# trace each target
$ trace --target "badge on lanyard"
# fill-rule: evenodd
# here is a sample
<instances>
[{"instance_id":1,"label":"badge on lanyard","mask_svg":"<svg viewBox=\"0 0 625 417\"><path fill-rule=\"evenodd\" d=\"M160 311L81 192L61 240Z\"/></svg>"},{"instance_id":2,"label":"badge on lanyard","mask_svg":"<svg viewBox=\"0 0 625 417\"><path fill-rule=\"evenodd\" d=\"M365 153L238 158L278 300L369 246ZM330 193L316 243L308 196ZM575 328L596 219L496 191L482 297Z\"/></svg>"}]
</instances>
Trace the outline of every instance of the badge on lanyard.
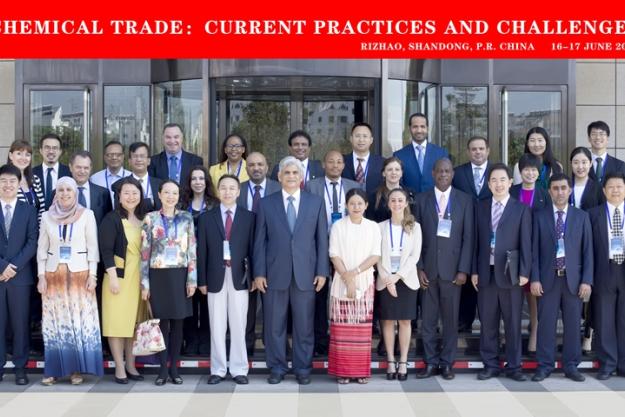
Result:
<instances>
[{"instance_id":1,"label":"badge on lanyard","mask_svg":"<svg viewBox=\"0 0 625 417\"><path fill-rule=\"evenodd\" d=\"M67 225L62 226L58 224L59 236L59 240L63 243L59 247L59 263L69 263L71 256L71 241L73 233L73 224L70 225L69 239L65 234L67 231Z\"/></svg>"},{"instance_id":2,"label":"badge on lanyard","mask_svg":"<svg viewBox=\"0 0 625 417\"><path fill-rule=\"evenodd\" d=\"M391 273L395 274L399 271L401 263L401 256L403 248L403 244L404 230L402 226L399 248L394 246L393 235L392 231L393 227L392 224L389 224L390 239L391 247L390 262L391 260Z\"/></svg>"},{"instance_id":3,"label":"badge on lanyard","mask_svg":"<svg viewBox=\"0 0 625 417\"><path fill-rule=\"evenodd\" d=\"M173 221L175 230L175 234L173 239L169 238L169 220L165 216L161 214L164 230L165 228L165 234L167 245L165 248L165 264L169 267L173 267L178 265L178 249L175 245L177 240L177 219L175 216Z\"/></svg>"},{"instance_id":4,"label":"badge on lanyard","mask_svg":"<svg viewBox=\"0 0 625 417\"><path fill-rule=\"evenodd\" d=\"M332 212L331 215L331 224L335 224L334 223L342 218L342 213L340 212Z\"/></svg>"},{"instance_id":5,"label":"badge on lanyard","mask_svg":"<svg viewBox=\"0 0 625 417\"><path fill-rule=\"evenodd\" d=\"M59 251L59 256L60 254L59 261L61 263L67 263L70 261L71 255L71 247L69 246L60 246Z\"/></svg>"},{"instance_id":6,"label":"badge on lanyard","mask_svg":"<svg viewBox=\"0 0 625 417\"><path fill-rule=\"evenodd\" d=\"M495 231L491 231L490 244L491 253L495 253L494 252L496 241L496 235Z\"/></svg>"},{"instance_id":7,"label":"badge on lanyard","mask_svg":"<svg viewBox=\"0 0 625 417\"><path fill-rule=\"evenodd\" d=\"M624 246L623 237L612 237L610 240L610 258L613 258L615 254L616 255L622 255L624 252Z\"/></svg>"},{"instance_id":8,"label":"badge on lanyard","mask_svg":"<svg viewBox=\"0 0 625 417\"><path fill-rule=\"evenodd\" d=\"M439 219L438 223L437 234L438 237L449 238L450 236L451 229L452 223L451 219Z\"/></svg>"},{"instance_id":9,"label":"badge on lanyard","mask_svg":"<svg viewBox=\"0 0 625 417\"><path fill-rule=\"evenodd\" d=\"M229 242L228 240L224 240L223 243L223 260L226 261L230 261L231 259L231 254Z\"/></svg>"},{"instance_id":10,"label":"badge on lanyard","mask_svg":"<svg viewBox=\"0 0 625 417\"><path fill-rule=\"evenodd\" d=\"M565 253L564 240L563 238L559 238L557 241L556 252L556 258L563 258L565 257Z\"/></svg>"}]
</instances>

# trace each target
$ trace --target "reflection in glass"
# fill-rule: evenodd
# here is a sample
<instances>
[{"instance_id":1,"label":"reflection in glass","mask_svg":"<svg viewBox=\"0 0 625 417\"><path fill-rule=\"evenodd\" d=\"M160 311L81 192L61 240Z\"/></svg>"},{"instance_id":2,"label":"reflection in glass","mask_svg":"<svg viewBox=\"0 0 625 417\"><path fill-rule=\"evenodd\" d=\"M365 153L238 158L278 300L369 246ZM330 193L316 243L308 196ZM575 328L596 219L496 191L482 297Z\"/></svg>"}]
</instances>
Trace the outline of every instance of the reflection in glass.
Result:
<instances>
[{"instance_id":1,"label":"reflection in glass","mask_svg":"<svg viewBox=\"0 0 625 417\"><path fill-rule=\"evenodd\" d=\"M67 163L71 154L84 148L83 138L85 126L85 96L87 92L79 90L47 91L30 90L30 124L29 129L30 139L34 149L39 149L39 140L44 134L55 133L61 137L63 150L60 160L63 163ZM39 152L33 152L33 166L41 163L41 156Z\"/></svg>"},{"instance_id":2,"label":"reflection in glass","mask_svg":"<svg viewBox=\"0 0 625 417\"><path fill-rule=\"evenodd\" d=\"M469 161L465 150L467 142L473 136L481 136L488 137L488 87L465 87L442 87L442 138L441 143L449 152L455 166Z\"/></svg>"},{"instance_id":3,"label":"reflection in glass","mask_svg":"<svg viewBox=\"0 0 625 417\"><path fill-rule=\"evenodd\" d=\"M316 159L323 160L325 153L331 150L339 149L343 153L347 153L351 152L351 146L349 139L351 132L351 128L354 122L355 106L362 106L362 101L306 101L306 97L303 109L303 129L309 133L313 140L313 147L311 151L311 158Z\"/></svg>"},{"instance_id":4,"label":"reflection in glass","mask_svg":"<svg viewBox=\"0 0 625 417\"><path fill-rule=\"evenodd\" d=\"M184 139L183 148L188 151L200 155L202 154L202 133L203 125L202 96L202 79L189 80L174 81L155 84L154 117L154 127L155 137L153 141L153 154L159 153L162 149L161 135L164 125L168 123L178 123L184 128Z\"/></svg>"},{"instance_id":5,"label":"reflection in glass","mask_svg":"<svg viewBox=\"0 0 625 417\"><path fill-rule=\"evenodd\" d=\"M150 105L150 86L104 86L104 104L103 143L105 144L111 140L118 140L127 147L131 143L140 141L150 143L150 119L149 115Z\"/></svg>"}]
</instances>

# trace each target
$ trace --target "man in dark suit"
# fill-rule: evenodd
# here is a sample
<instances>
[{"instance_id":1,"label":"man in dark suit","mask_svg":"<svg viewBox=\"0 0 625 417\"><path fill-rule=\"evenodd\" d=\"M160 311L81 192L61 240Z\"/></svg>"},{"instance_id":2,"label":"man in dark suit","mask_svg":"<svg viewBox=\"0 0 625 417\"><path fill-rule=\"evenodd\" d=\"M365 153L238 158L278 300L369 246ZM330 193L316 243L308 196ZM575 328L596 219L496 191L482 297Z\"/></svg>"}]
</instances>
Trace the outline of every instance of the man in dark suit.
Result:
<instances>
[{"instance_id":1,"label":"man in dark suit","mask_svg":"<svg viewBox=\"0 0 625 417\"><path fill-rule=\"evenodd\" d=\"M480 136L472 136L467 143L467 154L470 161L455 168L452 186L472 197L475 204L479 201L492 197L492 193L485 181L490 164L488 160L490 150L488 138ZM469 281L462 286L459 311L459 331L464 332L471 332L477 309L477 293Z\"/></svg>"},{"instance_id":2,"label":"man in dark suit","mask_svg":"<svg viewBox=\"0 0 625 417\"><path fill-rule=\"evenodd\" d=\"M414 113L409 118L409 126L412 137L411 143L392 154L397 157L402 161L403 167L403 172L402 181L403 185L414 190L418 194L432 189L434 185L432 174L431 175L434 164L438 159L445 158L449 158L448 151L428 141L428 120L426 115L422 113Z\"/></svg>"},{"instance_id":3,"label":"man in dark suit","mask_svg":"<svg viewBox=\"0 0 625 417\"><path fill-rule=\"evenodd\" d=\"M240 193L239 179L235 175L226 174L219 179L217 193L221 204L200 216L198 227L198 286L203 295L207 293L211 332L211 373L207 384L216 385L224 379L228 370L236 384L248 384L247 376L249 368L246 350L245 334L248 303L248 294L252 283L251 260L253 241L255 215L241 206L237 205L236 200ZM226 333L229 328L230 340L229 363L226 354Z\"/></svg>"},{"instance_id":4,"label":"man in dark suit","mask_svg":"<svg viewBox=\"0 0 625 417\"><path fill-rule=\"evenodd\" d=\"M587 130L588 140L591 146L592 162L592 167L589 172L589 177L595 181L602 183L608 174L615 172L620 172L625 173L625 162L612 156L608 155L607 150L610 133L610 129L606 122L600 121L594 121L587 126Z\"/></svg>"},{"instance_id":5,"label":"man in dark suit","mask_svg":"<svg viewBox=\"0 0 625 417\"><path fill-rule=\"evenodd\" d=\"M582 301L590 296L593 279L593 261L592 232L588 214L580 209L569 207L568 200L572 190L569 179L564 173L556 173L549 180L549 193L553 203L542 209L533 211L533 249L534 259L532 263L531 284L531 291L538 299L538 326L537 353L538 367L532 381L541 381L548 377L555 367L556 337L558 315L561 309L564 328L562 359L565 377L580 382L586 380L577 368L581 358L580 319L582 312Z\"/></svg>"},{"instance_id":6,"label":"man in dark suit","mask_svg":"<svg viewBox=\"0 0 625 417\"><path fill-rule=\"evenodd\" d=\"M148 170L150 176L158 178L162 180L171 179L175 181L179 184L187 184L192 167L199 165L203 165L203 160L200 156L187 152L182 149L182 145L184 138L182 126L176 123L169 123L164 126L162 137L163 151L151 158Z\"/></svg>"},{"instance_id":7,"label":"man in dark suit","mask_svg":"<svg viewBox=\"0 0 625 417\"><path fill-rule=\"evenodd\" d=\"M367 123L363 122L355 123L352 129L350 139L352 146L352 152L344 156L345 167L342 176L347 179L353 180L359 183L368 194L374 192L382 182L382 172L384 157L377 155L373 155L369 152L374 139L371 126Z\"/></svg>"},{"instance_id":8,"label":"man in dark suit","mask_svg":"<svg viewBox=\"0 0 625 417\"><path fill-rule=\"evenodd\" d=\"M435 182L435 188L418 196L416 206L416 220L421 226L423 242L421 255L418 265L418 273L422 291L422 333L426 366L416 377L427 378L439 372L445 380L454 379L453 366L456 354L458 335L458 313L461 291L471 271L474 241L474 229L473 202L470 196L450 186L454 175L453 165L448 158L437 160L432 174ZM437 328L440 316L442 323L442 350L438 352Z\"/></svg>"},{"instance_id":9,"label":"man in dark suit","mask_svg":"<svg viewBox=\"0 0 625 417\"><path fill-rule=\"evenodd\" d=\"M305 385L310 383L314 343L314 325L315 293L322 289L329 274L328 239L327 223L323 200L319 197L300 190L300 184L305 174L303 165L296 157L288 156L279 163L279 177L283 190L261 200L257 216L253 262L256 288L265 294L264 325L267 367L272 371L268 381L271 385L280 383L287 371L286 344L287 313L290 304L293 321L293 370L299 384Z\"/></svg>"},{"instance_id":10,"label":"man in dark suit","mask_svg":"<svg viewBox=\"0 0 625 417\"><path fill-rule=\"evenodd\" d=\"M69 168L72 175L78 186L78 203L93 211L97 224L99 225L104 216L112 210L112 205L109 192L106 188L97 185L89 181L92 168L92 159L91 154L87 151L78 151L71 156Z\"/></svg>"},{"instance_id":11,"label":"man in dark suit","mask_svg":"<svg viewBox=\"0 0 625 417\"><path fill-rule=\"evenodd\" d=\"M29 382L25 370L29 355L29 309L30 293L34 275L31 262L36 253L38 228L37 214L35 208L28 204L17 200L17 194L21 178L21 171L13 165L5 165L0 168L0 324L0 381L2 381L6 359L6 341L7 325L10 325L13 337L13 351L12 360L15 367L15 384L20 385L25 385Z\"/></svg>"},{"instance_id":12,"label":"man in dark suit","mask_svg":"<svg viewBox=\"0 0 625 417\"><path fill-rule=\"evenodd\" d=\"M300 189L304 189L306 182L324 175L324 171L321 162L317 160L313 160L309 159L312 143L311 136L306 132L302 130L296 130L290 134L288 141L289 151L290 155L296 158L302 162L304 169L304 174L300 185ZM278 180L279 165L277 163L273 169L271 175L271 179Z\"/></svg>"},{"instance_id":13,"label":"man in dark suit","mask_svg":"<svg viewBox=\"0 0 625 417\"><path fill-rule=\"evenodd\" d=\"M58 178L66 176L72 176L68 166L60 163L59 160L62 154L62 143L60 137L53 133L47 133L40 140L39 150L43 160L43 164L33 167L33 173L39 177L44 187L45 205L45 209L48 210L52 202L52 196L55 189Z\"/></svg>"},{"instance_id":14,"label":"man in dark suit","mask_svg":"<svg viewBox=\"0 0 625 417\"><path fill-rule=\"evenodd\" d=\"M476 247L472 270L472 283L478 293L478 310L481 323L480 352L485 367L478 375L478 379L485 380L499 375L500 371L498 354L499 342L499 324L502 317L504 322L506 345L506 376L519 382L526 379L521 370L521 316L523 300L523 287L528 281L531 265L531 241L532 223L530 209L510 196L509 191L512 184L512 174L506 164L496 163L491 168L488 174L488 185L494 197L479 202L476 211ZM518 275L514 272L518 260Z\"/></svg>"},{"instance_id":15,"label":"man in dark suit","mask_svg":"<svg viewBox=\"0 0 625 417\"><path fill-rule=\"evenodd\" d=\"M148 173L148 166L150 163L150 148L145 142L134 142L129 147L129 167L132 172L132 176L140 182L142 186L144 195L144 200L148 207L148 211L160 210L161 203L158 197L158 190L162 180Z\"/></svg>"},{"instance_id":16,"label":"man in dark suit","mask_svg":"<svg viewBox=\"0 0 625 417\"><path fill-rule=\"evenodd\" d=\"M342 218L346 213L345 197L347 192L354 188L360 188L362 185L356 182L342 177L345 165L342 154L336 150L331 150L324 156L323 166L325 173L324 177L316 178L310 181L306 185L306 191L318 196L324 200L324 206L329 230L334 222ZM316 295L315 310L315 346L314 350L317 355L327 355L329 342L328 337L328 314L327 310L328 286L324 286Z\"/></svg>"},{"instance_id":17,"label":"man in dark suit","mask_svg":"<svg viewBox=\"0 0 625 417\"><path fill-rule=\"evenodd\" d=\"M268 168L267 160L263 154L258 152L251 152L246 159L246 170L250 180L241 183L241 189L239 197L237 199L237 205L255 213L257 212L260 201L264 197L280 191L281 189L280 183L267 178ZM261 298L259 292L253 288L249 296L246 330L246 344L248 357L252 357L254 353L256 337L256 322L258 306L258 299Z\"/></svg>"},{"instance_id":18,"label":"man in dark suit","mask_svg":"<svg viewBox=\"0 0 625 417\"><path fill-rule=\"evenodd\" d=\"M625 174L618 172L612 172L605 175L603 183L603 189L607 202L590 210L589 214L593 233L594 269L593 320L596 333L597 353L600 365L599 371L596 378L600 380L607 380L615 373L621 376L625 376L625 254L623 248L623 227L625 192Z\"/></svg>"}]
</instances>

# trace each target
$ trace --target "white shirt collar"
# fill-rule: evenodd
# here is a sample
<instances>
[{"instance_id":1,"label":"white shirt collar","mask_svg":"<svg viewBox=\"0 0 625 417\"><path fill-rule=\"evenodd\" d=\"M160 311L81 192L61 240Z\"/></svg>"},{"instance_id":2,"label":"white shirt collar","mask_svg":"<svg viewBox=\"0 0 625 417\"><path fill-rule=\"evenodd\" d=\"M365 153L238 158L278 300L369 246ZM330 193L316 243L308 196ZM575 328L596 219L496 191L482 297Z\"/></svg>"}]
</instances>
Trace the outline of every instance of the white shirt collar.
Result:
<instances>
[{"instance_id":1,"label":"white shirt collar","mask_svg":"<svg viewBox=\"0 0 625 417\"><path fill-rule=\"evenodd\" d=\"M147 171L144 176L140 177L133 172L132 175L133 177L141 182L141 180L147 180L149 176L149 174Z\"/></svg>"},{"instance_id":2,"label":"white shirt collar","mask_svg":"<svg viewBox=\"0 0 625 417\"><path fill-rule=\"evenodd\" d=\"M596 153L591 153L593 161L593 163L595 159L601 157L603 162L605 162L606 158L608 154L608 153L606 150L602 155L594 154Z\"/></svg>"},{"instance_id":3,"label":"white shirt collar","mask_svg":"<svg viewBox=\"0 0 625 417\"><path fill-rule=\"evenodd\" d=\"M415 141L414 140L412 141L413 147L415 151L418 151L418 146L422 146L424 151L426 150L428 142L428 141L426 138L420 145Z\"/></svg>"},{"instance_id":4,"label":"white shirt collar","mask_svg":"<svg viewBox=\"0 0 625 417\"><path fill-rule=\"evenodd\" d=\"M447 190L443 192L436 187L434 187L434 190L437 202L440 201L441 195L445 195L447 201L449 201L449 199L452 187L450 185Z\"/></svg>"},{"instance_id":5,"label":"white shirt collar","mask_svg":"<svg viewBox=\"0 0 625 417\"><path fill-rule=\"evenodd\" d=\"M299 189L298 189L292 196L295 198L294 203L294 204L298 202L300 198L301 193ZM282 194L284 202L288 204L288 197L292 194L287 193L283 188L282 190Z\"/></svg>"},{"instance_id":6,"label":"white shirt collar","mask_svg":"<svg viewBox=\"0 0 625 417\"><path fill-rule=\"evenodd\" d=\"M502 204L504 208L507 204L510 198L510 194L508 194L504 199L500 201ZM494 205L497 200L496 200L494 196L492 199L492 204Z\"/></svg>"},{"instance_id":7,"label":"white shirt collar","mask_svg":"<svg viewBox=\"0 0 625 417\"><path fill-rule=\"evenodd\" d=\"M478 169L484 170L486 169L488 162L488 160L481 165L477 165L471 162L472 170L476 169L474 168L480 168Z\"/></svg>"},{"instance_id":8,"label":"white shirt collar","mask_svg":"<svg viewBox=\"0 0 625 417\"><path fill-rule=\"evenodd\" d=\"M329 187L331 187L331 183L334 181L332 180L326 176L324 177L325 179L326 185ZM342 182L342 178L340 177L336 180L334 180L340 188Z\"/></svg>"},{"instance_id":9,"label":"white shirt collar","mask_svg":"<svg viewBox=\"0 0 625 417\"><path fill-rule=\"evenodd\" d=\"M0 200L1 208L4 214L5 210L7 204L11 206L12 214L14 214L16 203L17 205L17 197L10 201Z\"/></svg>"},{"instance_id":10,"label":"white shirt collar","mask_svg":"<svg viewBox=\"0 0 625 417\"><path fill-rule=\"evenodd\" d=\"M49 168L52 168L54 173L57 173L58 175L60 163L58 161L51 167L47 166L49 165L43 164L42 166L44 175L48 174L47 173L47 169Z\"/></svg>"},{"instance_id":11,"label":"white shirt collar","mask_svg":"<svg viewBox=\"0 0 625 417\"><path fill-rule=\"evenodd\" d=\"M557 212L561 210L554 205L556 204L553 204L553 212L557 219ZM565 218L568 212L568 203L563 210L562 208L562 211L564 212L564 216Z\"/></svg>"},{"instance_id":12,"label":"white shirt collar","mask_svg":"<svg viewBox=\"0 0 625 417\"><path fill-rule=\"evenodd\" d=\"M234 206L232 208L228 208L222 204L220 202L220 207L222 215L223 216L227 216L226 211L230 210L233 216L236 211L237 206L235 203Z\"/></svg>"},{"instance_id":13,"label":"white shirt collar","mask_svg":"<svg viewBox=\"0 0 625 417\"><path fill-rule=\"evenodd\" d=\"M606 202L611 217L613 214L614 210L616 207L611 204L612 203ZM622 216L625 214L623 212L625 203L621 203L618 207L620 211Z\"/></svg>"}]
</instances>

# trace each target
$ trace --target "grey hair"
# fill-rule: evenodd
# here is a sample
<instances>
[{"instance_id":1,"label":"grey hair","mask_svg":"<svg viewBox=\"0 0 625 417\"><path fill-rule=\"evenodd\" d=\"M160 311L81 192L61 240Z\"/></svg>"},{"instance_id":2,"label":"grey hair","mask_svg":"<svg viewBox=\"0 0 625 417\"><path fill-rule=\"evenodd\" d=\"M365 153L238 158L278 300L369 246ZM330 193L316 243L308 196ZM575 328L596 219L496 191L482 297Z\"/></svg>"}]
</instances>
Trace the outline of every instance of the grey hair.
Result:
<instances>
[{"instance_id":1,"label":"grey hair","mask_svg":"<svg viewBox=\"0 0 625 417\"><path fill-rule=\"evenodd\" d=\"M279 174L288 166L293 165L297 167L300 172L300 174L303 178L305 174L304 167L301 161L298 159L292 156L288 156L284 158L279 162Z\"/></svg>"}]
</instances>

